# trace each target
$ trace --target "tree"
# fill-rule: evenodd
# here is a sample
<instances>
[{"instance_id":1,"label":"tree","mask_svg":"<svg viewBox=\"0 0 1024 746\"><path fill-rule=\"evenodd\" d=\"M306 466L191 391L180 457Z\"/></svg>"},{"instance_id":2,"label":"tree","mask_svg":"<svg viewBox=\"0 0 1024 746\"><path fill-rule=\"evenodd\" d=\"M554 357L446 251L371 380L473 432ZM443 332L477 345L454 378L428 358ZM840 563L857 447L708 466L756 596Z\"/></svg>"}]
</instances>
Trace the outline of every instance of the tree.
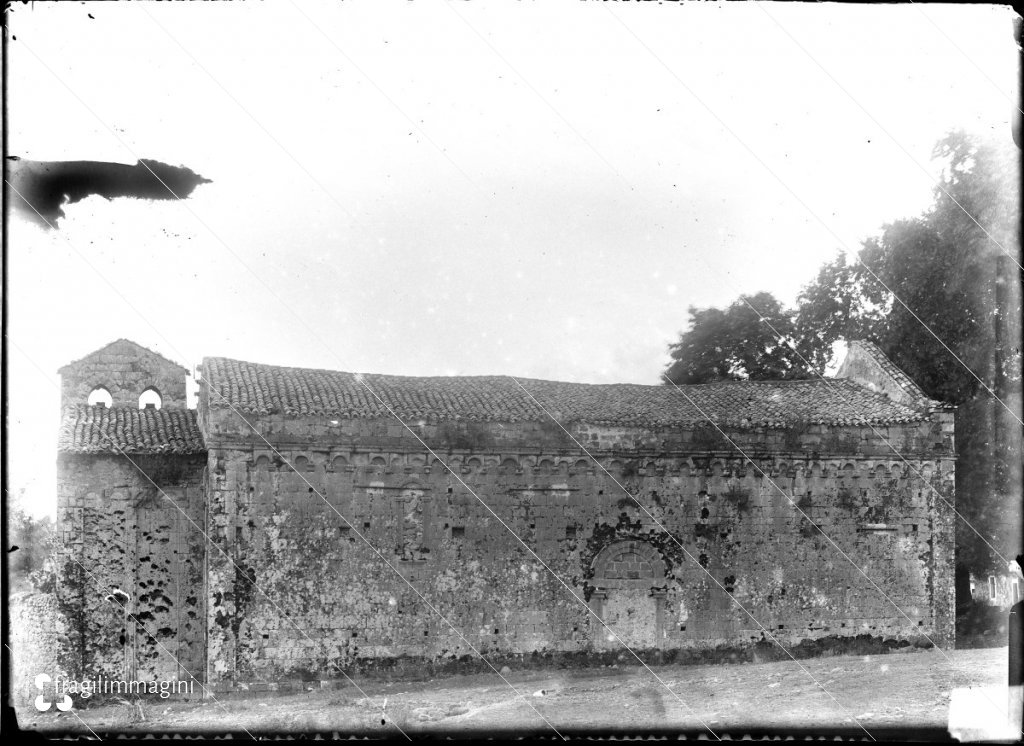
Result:
<instances>
[{"instance_id":1,"label":"tree","mask_svg":"<svg viewBox=\"0 0 1024 746\"><path fill-rule=\"evenodd\" d=\"M860 292L860 303L877 303L881 295L889 311L871 323L871 331L885 352L932 397L959 405L996 386L997 368L1004 367L999 360L997 310L1010 311L1019 318L1019 299L1012 309L996 297L1000 273L995 272L1007 246L1019 254L1017 192L1012 166L1020 157L958 131L945 136L935 147L933 156L943 163L943 175L935 191L934 205L922 216L885 225L879 237L865 241L852 275L862 280L867 274L875 286L867 293Z\"/></svg>"},{"instance_id":2,"label":"tree","mask_svg":"<svg viewBox=\"0 0 1024 746\"><path fill-rule=\"evenodd\" d=\"M857 263L847 263L845 255L840 254L836 259L822 266L816 278L804 288L798 297L795 327L798 350L814 372L823 374L832 354L832 344L837 341L851 339L867 339L877 342L877 333L890 305L881 284Z\"/></svg>"},{"instance_id":3,"label":"tree","mask_svg":"<svg viewBox=\"0 0 1024 746\"><path fill-rule=\"evenodd\" d=\"M13 587L22 591L31 585L31 575L43 569L51 550L51 537L53 533L53 527L49 517L36 518L26 512L20 505L13 504L8 515L8 543L10 576Z\"/></svg>"},{"instance_id":4,"label":"tree","mask_svg":"<svg viewBox=\"0 0 1024 746\"><path fill-rule=\"evenodd\" d=\"M945 164L932 208L921 217L887 224L879 238L867 241L859 255L861 266L887 286L892 310L873 328L882 350L932 397L957 405L957 508L963 519L957 521L958 562L963 570L986 574L990 569L1005 569L1005 562L1020 552L1021 427L1020 422L1020 271L1007 254L1019 257L1019 194L1015 168L1020 155L960 132L952 132L936 145L933 155Z\"/></svg>"},{"instance_id":5,"label":"tree","mask_svg":"<svg viewBox=\"0 0 1024 746\"><path fill-rule=\"evenodd\" d=\"M963 371L965 383L957 391L958 509L967 521L957 521L958 563L977 572L1005 568L1021 551L1022 450L1024 435L1021 423L1021 290L1024 277L1020 269L1020 150L1009 143L993 143L955 131L938 143L933 154L944 162L942 182L936 193L935 207L927 217L944 240L958 248L957 260L950 268L951 283L959 288L964 311L959 313L960 328L951 330L947 343L974 375Z\"/></svg>"},{"instance_id":6,"label":"tree","mask_svg":"<svg viewBox=\"0 0 1024 746\"><path fill-rule=\"evenodd\" d=\"M806 378L812 373L794 349L795 338L794 315L769 293L763 292L753 295L743 295L726 309L689 307L690 329L680 336L680 340L668 347L672 361L665 375L675 384L692 384L734 379L779 379Z\"/></svg>"},{"instance_id":7,"label":"tree","mask_svg":"<svg viewBox=\"0 0 1024 746\"><path fill-rule=\"evenodd\" d=\"M964 519L957 522L958 563L983 574L1021 553L1019 497L1024 483L1021 387L1021 309L1019 151L1011 144L995 144L956 130L937 143L932 155L943 167L932 207L920 216L894 221L864 243L855 257L840 256L824 265L798 297L797 308L788 312L768 293L742 297L725 310L689 308L690 328L670 350L669 378L680 384L740 378L794 378L823 373L835 340L871 339L932 398L956 405L957 507ZM751 306L765 316L778 333L761 321Z\"/></svg>"}]
</instances>

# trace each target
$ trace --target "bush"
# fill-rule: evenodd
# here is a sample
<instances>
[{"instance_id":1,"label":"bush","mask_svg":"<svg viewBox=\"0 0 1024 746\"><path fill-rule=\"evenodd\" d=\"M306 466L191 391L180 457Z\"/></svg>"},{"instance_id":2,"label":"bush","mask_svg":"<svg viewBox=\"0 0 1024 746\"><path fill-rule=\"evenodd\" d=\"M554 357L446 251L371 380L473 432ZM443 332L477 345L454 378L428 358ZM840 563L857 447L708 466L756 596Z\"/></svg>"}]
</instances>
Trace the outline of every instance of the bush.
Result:
<instances>
[{"instance_id":1,"label":"bush","mask_svg":"<svg viewBox=\"0 0 1024 746\"><path fill-rule=\"evenodd\" d=\"M13 591L28 590L38 585L32 579L42 580L47 560L51 556L55 534L52 522L48 516L40 518L28 514L19 505L13 505L9 514L7 529L10 580Z\"/></svg>"}]
</instances>

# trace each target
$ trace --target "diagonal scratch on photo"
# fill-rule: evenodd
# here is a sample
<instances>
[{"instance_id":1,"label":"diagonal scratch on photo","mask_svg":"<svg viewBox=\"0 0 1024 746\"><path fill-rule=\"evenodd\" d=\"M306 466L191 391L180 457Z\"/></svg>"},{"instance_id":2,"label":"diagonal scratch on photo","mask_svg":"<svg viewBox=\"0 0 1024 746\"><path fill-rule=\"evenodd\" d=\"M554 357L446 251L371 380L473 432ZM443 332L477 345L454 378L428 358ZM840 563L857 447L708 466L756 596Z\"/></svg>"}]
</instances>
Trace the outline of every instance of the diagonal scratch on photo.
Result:
<instances>
[{"instance_id":1,"label":"diagonal scratch on photo","mask_svg":"<svg viewBox=\"0 0 1024 746\"><path fill-rule=\"evenodd\" d=\"M711 739L824 736L874 740L1017 741L1022 735L1022 361L1020 18L1007 6L643 3L282 3L266 4L11 4L5 9L4 436L5 726L49 738L213 734L248 739L305 734L391 739L649 735Z\"/></svg>"}]
</instances>

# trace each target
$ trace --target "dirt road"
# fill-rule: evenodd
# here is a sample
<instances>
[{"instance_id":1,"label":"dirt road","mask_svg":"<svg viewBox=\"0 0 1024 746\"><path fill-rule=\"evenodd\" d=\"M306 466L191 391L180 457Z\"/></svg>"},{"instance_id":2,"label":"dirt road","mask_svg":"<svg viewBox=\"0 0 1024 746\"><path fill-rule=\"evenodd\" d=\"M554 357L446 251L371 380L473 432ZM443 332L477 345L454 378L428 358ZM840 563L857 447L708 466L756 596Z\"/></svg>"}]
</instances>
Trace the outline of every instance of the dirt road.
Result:
<instances>
[{"instance_id":1,"label":"dirt road","mask_svg":"<svg viewBox=\"0 0 1024 746\"><path fill-rule=\"evenodd\" d=\"M1007 648L942 652L928 651L869 656L849 656L757 664L604 668L507 672L508 685L496 675L459 676L422 682L358 681L362 694L351 683L338 690L317 690L295 695L211 699L189 702L154 699L139 704L113 703L75 708L68 713L38 712L31 706L19 709L19 724L27 729L89 733L230 731L241 735L289 732L368 733L401 738L400 730L409 734L532 733L578 733L582 731L712 731L715 735L800 729L831 731L840 728L877 736L892 728L945 729L951 692L956 687L1001 685L1006 683Z\"/></svg>"}]
</instances>

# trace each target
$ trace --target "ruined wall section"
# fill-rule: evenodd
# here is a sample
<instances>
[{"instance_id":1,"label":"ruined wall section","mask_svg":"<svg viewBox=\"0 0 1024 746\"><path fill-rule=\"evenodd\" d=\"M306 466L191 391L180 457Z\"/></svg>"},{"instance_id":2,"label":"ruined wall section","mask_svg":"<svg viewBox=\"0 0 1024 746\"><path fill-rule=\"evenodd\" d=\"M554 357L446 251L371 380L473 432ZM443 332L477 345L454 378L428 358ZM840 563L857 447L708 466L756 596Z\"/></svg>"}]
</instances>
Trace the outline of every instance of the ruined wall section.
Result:
<instances>
[{"instance_id":1,"label":"ruined wall section","mask_svg":"<svg viewBox=\"0 0 1024 746\"><path fill-rule=\"evenodd\" d=\"M11 666L9 670L11 697L15 705L30 706L35 697L42 692L35 685L36 675L45 674L53 679L68 677L58 662L59 653L67 638L68 631L58 610L56 599L52 593L21 592L9 596Z\"/></svg>"},{"instance_id":2,"label":"ruined wall section","mask_svg":"<svg viewBox=\"0 0 1024 746\"><path fill-rule=\"evenodd\" d=\"M729 431L733 446L715 429L664 432L566 424L572 435L599 459L599 467L557 426L528 423L442 423L417 426L444 463L435 459L397 422L250 416L260 435L227 410L200 410L209 449L211 537L209 631L210 681L218 687L275 688L280 681L336 678L355 667L388 665L405 657L439 661L474 655L467 642L486 655L589 652L614 648L616 634L641 649L701 648L757 643L765 636L750 614L784 643L834 635L913 639L926 635L939 645L950 646L953 632L952 512L953 492L952 417L879 429L909 464L867 427ZM610 546L618 560L594 562ZM738 454L737 446L754 459L757 469Z\"/></svg>"},{"instance_id":3,"label":"ruined wall section","mask_svg":"<svg viewBox=\"0 0 1024 746\"><path fill-rule=\"evenodd\" d=\"M71 631L60 653L62 668L76 676L155 680L204 680L205 589L204 584L205 541L202 535L206 517L203 474L206 456L133 456L60 454L58 462L58 522L61 527L63 550L56 592L63 618Z\"/></svg>"}]
</instances>

